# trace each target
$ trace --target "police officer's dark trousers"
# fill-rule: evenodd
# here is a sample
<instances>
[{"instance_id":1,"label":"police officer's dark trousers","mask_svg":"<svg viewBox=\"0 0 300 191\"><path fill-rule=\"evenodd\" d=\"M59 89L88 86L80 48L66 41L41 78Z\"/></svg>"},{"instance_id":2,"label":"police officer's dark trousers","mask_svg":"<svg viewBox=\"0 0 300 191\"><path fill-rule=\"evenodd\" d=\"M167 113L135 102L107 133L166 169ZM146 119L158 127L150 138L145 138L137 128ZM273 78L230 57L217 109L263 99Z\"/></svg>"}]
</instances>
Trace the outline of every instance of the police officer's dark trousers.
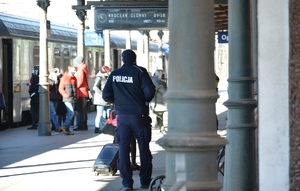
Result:
<instances>
[{"instance_id":1,"label":"police officer's dark trousers","mask_svg":"<svg viewBox=\"0 0 300 191\"><path fill-rule=\"evenodd\" d=\"M130 154L130 149L131 137L132 133L134 134L136 139L137 139L139 148L141 165L139 176L140 176L140 185L149 185L151 180L152 172L152 155L149 146L151 139L151 119L149 116L135 115L119 114L117 120L116 137L116 141L119 145L119 154L118 167L121 176L123 180L122 183L124 187L133 187L132 171L129 154Z\"/></svg>"},{"instance_id":2,"label":"police officer's dark trousers","mask_svg":"<svg viewBox=\"0 0 300 191\"><path fill-rule=\"evenodd\" d=\"M31 104L30 113L31 111L32 124L32 128L37 128L39 120L39 103L33 103L35 104Z\"/></svg>"}]
</instances>

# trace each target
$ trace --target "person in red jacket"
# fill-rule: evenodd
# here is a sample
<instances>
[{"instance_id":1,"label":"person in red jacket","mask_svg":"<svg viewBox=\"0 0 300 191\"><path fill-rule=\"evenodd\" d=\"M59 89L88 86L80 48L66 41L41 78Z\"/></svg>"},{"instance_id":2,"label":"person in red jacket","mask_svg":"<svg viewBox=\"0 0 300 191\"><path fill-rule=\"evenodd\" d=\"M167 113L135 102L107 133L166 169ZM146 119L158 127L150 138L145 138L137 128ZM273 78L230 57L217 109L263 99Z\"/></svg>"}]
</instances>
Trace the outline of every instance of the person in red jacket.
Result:
<instances>
[{"instance_id":1,"label":"person in red jacket","mask_svg":"<svg viewBox=\"0 0 300 191\"><path fill-rule=\"evenodd\" d=\"M77 84L78 98L76 104L76 108L79 115L76 119L77 119L77 123L78 127L73 130L75 131L79 131L86 130L88 129L87 124L87 117L86 102L86 98L90 97L89 96L88 90L89 91L88 81L89 75L88 71L87 66L82 56L77 56L75 59L75 63L77 67L77 71L75 75L77 79Z\"/></svg>"},{"instance_id":2,"label":"person in red jacket","mask_svg":"<svg viewBox=\"0 0 300 191\"><path fill-rule=\"evenodd\" d=\"M74 135L74 133L70 131L71 121L74 115L74 108L76 101L78 97L77 90L77 80L75 76L76 68L73 66L69 66L68 68L61 79L59 86L59 91L63 98L63 101L66 107L67 111L66 118L61 128L65 135Z\"/></svg>"}]
</instances>

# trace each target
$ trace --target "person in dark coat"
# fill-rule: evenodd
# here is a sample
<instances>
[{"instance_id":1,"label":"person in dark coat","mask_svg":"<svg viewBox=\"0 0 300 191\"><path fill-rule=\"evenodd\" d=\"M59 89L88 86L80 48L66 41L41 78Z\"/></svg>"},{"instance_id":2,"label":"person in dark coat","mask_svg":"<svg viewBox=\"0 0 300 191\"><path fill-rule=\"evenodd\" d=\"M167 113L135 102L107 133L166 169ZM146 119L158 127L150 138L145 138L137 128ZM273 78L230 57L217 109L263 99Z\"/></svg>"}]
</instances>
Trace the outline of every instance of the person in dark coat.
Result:
<instances>
[{"instance_id":1,"label":"person in dark coat","mask_svg":"<svg viewBox=\"0 0 300 191\"><path fill-rule=\"evenodd\" d=\"M163 97L163 96L167 90L167 84L162 79L164 72L162 69L157 69L151 79L156 88L156 92L154 97L150 104L151 112L150 117L151 115L152 121L152 126L155 128L162 128L160 127L164 126L163 121L164 121L163 116L164 112L168 111L167 110L167 105L165 100Z\"/></svg>"},{"instance_id":2,"label":"person in dark coat","mask_svg":"<svg viewBox=\"0 0 300 191\"><path fill-rule=\"evenodd\" d=\"M53 130L56 131L60 132L61 130L60 125L61 127L59 120L58 121L58 116L56 111L60 101L61 103L62 101L62 97L58 89L60 81L60 79L62 76L61 72L60 74L58 68L54 68L50 70L49 78L50 88L49 86L50 96L50 104L49 102L50 110L50 116L52 123L54 127Z\"/></svg>"},{"instance_id":3,"label":"person in dark coat","mask_svg":"<svg viewBox=\"0 0 300 191\"><path fill-rule=\"evenodd\" d=\"M36 130L38 126L39 116L39 65L35 65L37 66L34 66L34 70L31 77L30 82L29 90L30 102L30 109L32 121L32 126L26 129L31 130Z\"/></svg>"},{"instance_id":4,"label":"person in dark coat","mask_svg":"<svg viewBox=\"0 0 300 191\"><path fill-rule=\"evenodd\" d=\"M151 139L151 119L149 116L149 102L153 99L155 92L155 87L146 69L136 65L136 55L132 50L128 49L122 52L123 67L122 67L111 72L102 93L102 98L107 102L114 103L114 109L117 115L118 115L116 133L115 139L117 144L119 144L119 152L118 169L123 180L122 181L125 190L129 191L133 189L132 168L129 155L130 153L130 146L132 134L137 138L140 154L141 167L139 172L141 188L147 189L150 183L152 174L152 155L149 146Z\"/></svg>"}]
</instances>

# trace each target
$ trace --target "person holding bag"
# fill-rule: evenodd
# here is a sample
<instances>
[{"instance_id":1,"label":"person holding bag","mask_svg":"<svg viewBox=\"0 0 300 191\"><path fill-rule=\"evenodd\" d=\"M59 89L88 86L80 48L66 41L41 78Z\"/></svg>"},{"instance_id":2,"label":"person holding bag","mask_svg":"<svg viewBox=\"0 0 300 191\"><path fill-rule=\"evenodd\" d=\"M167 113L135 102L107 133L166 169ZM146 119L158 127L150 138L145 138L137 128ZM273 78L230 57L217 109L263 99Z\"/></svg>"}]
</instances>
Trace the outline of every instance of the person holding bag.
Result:
<instances>
[{"instance_id":1,"label":"person holding bag","mask_svg":"<svg viewBox=\"0 0 300 191\"><path fill-rule=\"evenodd\" d=\"M104 101L102 97L102 91L107 81L107 79L111 70L111 68L107 66L102 66L101 70L97 73L94 85L93 84L93 89L95 92L93 102L95 106L96 104L96 109L97 113L95 119L95 128L94 133L98 134L101 133L101 129L103 129L106 123L107 119L107 113L106 111L111 108L110 104Z\"/></svg>"}]
</instances>

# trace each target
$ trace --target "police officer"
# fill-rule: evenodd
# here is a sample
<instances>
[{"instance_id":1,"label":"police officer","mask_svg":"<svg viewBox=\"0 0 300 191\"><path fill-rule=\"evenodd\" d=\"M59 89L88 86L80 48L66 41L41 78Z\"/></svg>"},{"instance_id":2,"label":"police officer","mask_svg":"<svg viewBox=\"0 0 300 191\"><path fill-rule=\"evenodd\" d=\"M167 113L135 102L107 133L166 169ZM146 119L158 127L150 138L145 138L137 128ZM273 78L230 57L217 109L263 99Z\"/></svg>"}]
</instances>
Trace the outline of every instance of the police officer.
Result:
<instances>
[{"instance_id":1,"label":"police officer","mask_svg":"<svg viewBox=\"0 0 300 191\"><path fill-rule=\"evenodd\" d=\"M28 90L30 97L30 109L32 121L32 126L26 129L31 130L36 130L38 126L39 116L39 65L35 65L37 66L34 66L34 70L31 77L30 82L29 90Z\"/></svg>"},{"instance_id":2,"label":"police officer","mask_svg":"<svg viewBox=\"0 0 300 191\"><path fill-rule=\"evenodd\" d=\"M136 65L136 55L132 50L128 49L122 52L122 58L124 65L111 73L103 90L102 96L105 101L110 103L114 103L114 109L118 116L116 132L116 141L119 145L119 152L118 169L123 180L122 183L126 191L129 191L133 189L132 169L129 156L130 150L131 135L133 133L137 140L139 146L141 166L139 175L140 177L141 188L147 189L150 183L152 174L152 155L149 146L151 139L151 119L149 116L149 102L153 99L155 92L155 87L146 69Z\"/></svg>"}]
</instances>

